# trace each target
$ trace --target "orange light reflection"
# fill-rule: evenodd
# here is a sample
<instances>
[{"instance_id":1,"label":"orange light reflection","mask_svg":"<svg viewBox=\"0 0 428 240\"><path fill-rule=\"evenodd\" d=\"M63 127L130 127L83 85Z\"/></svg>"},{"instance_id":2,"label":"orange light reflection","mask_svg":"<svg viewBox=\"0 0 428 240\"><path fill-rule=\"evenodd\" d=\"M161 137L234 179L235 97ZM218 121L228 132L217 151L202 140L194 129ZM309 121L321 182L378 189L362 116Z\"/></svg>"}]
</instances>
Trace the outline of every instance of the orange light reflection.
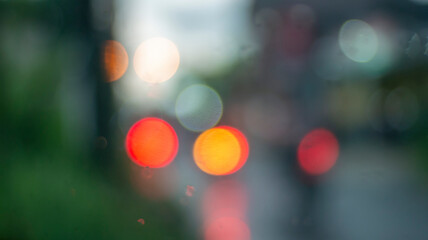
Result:
<instances>
[{"instance_id":1,"label":"orange light reflection","mask_svg":"<svg viewBox=\"0 0 428 240\"><path fill-rule=\"evenodd\" d=\"M227 175L236 167L239 162L241 155L241 150L239 142L233 133L223 128L212 128L202 133L197 139L194 145L193 155L195 162L200 169L205 172L212 175Z\"/></svg>"},{"instance_id":2,"label":"orange light reflection","mask_svg":"<svg viewBox=\"0 0 428 240\"><path fill-rule=\"evenodd\" d=\"M235 167L235 168L231 170L228 174L232 174L236 172L243 167L247 160L249 153L249 145L247 140L244 134L235 128L228 126L222 126L218 128L222 128L228 130L235 136L238 141L240 146L241 152L240 158L238 163Z\"/></svg>"},{"instance_id":3,"label":"orange light reflection","mask_svg":"<svg viewBox=\"0 0 428 240\"><path fill-rule=\"evenodd\" d=\"M115 81L122 77L126 71L128 67L128 55L125 49L122 44L117 41L111 40L107 40L104 44L103 52L104 68L106 75L106 81L109 82Z\"/></svg>"},{"instance_id":4,"label":"orange light reflection","mask_svg":"<svg viewBox=\"0 0 428 240\"><path fill-rule=\"evenodd\" d=\"M212 175L226 175L234 173L243 167L248 157L249 151L248 142L243 134L237 129L227 126L222 126L207 130L200 135L195 142L193 151L194 161L201 170Z\"/></svg>"}]
</instances>

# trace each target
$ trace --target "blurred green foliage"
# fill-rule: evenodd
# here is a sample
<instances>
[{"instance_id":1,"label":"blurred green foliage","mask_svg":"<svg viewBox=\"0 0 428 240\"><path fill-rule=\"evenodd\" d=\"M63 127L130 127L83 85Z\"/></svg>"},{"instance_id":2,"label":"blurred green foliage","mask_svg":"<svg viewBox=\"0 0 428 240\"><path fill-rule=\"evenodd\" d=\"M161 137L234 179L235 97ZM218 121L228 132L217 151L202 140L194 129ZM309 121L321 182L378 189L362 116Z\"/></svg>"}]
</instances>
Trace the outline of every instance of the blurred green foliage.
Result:
<instances>
[{"instance_id":1,"label":"blurred green foliage","mask_svg":"<svg viewBox=\"0 0 428 240\"><path fill-rule=\"evenodd\" d=\"M89 20L90 6L89 1L1 1L0 6L0 90L0 110L1 114L0 143L0 239L192 239L184 232L182 217L172 202L153 202L143 198L130 187L127 172L123 170L123 153L109 152L109 158L113 159L114 163L105 168L99 160L105 157L101 152L95 149L96 134L87 134L88 127L81 125L97 126L96 113L90 114L84 110L86 105L94 105L99 109L107 106L96 106L96 92L85 89L101 82L99 68L93 66L99 65L98 45L108 33L98 34L90 28ZM80 120L72 118L76 113L82 115ZM68 108L67 101L71 102L74 109ZM137 221L141 218L145 220L144 225ZM85 92L89 97L81 99ZM108 98L103 104L110 104ZM69 85L63 83L68 81L72 81Z\"/></svg>"}]
</instances>

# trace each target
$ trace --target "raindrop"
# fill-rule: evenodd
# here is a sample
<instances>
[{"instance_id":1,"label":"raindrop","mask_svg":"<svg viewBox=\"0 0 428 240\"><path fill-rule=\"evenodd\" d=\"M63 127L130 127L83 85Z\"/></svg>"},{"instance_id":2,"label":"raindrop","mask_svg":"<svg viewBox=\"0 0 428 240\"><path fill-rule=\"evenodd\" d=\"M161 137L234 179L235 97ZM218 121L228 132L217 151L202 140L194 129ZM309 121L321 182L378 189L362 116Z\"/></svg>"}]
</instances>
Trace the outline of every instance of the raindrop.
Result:
<instances>
[{"instance_id":1,"label":"raindrop","mask_svg":"<svg viewBox=\"0 0 428 240\"><path fill-rule=\"evenodd\" d=\"M95 143L96 147L100 149L105 149L107 147L108 143L105 137L101 136L100 136L96 139Z\"/></svg>"},{"instance_id":2,"label":"raindrop","mask_svg":"<svg viewBox=\"0 0 428 240\"><path fill-rule=\"evenodd\" d=\"M192 197L195 190L195 188L193 186L189 185L187 185L186 188L186 193L185 193L187 197Z\"/></svg>"}]
</instances>

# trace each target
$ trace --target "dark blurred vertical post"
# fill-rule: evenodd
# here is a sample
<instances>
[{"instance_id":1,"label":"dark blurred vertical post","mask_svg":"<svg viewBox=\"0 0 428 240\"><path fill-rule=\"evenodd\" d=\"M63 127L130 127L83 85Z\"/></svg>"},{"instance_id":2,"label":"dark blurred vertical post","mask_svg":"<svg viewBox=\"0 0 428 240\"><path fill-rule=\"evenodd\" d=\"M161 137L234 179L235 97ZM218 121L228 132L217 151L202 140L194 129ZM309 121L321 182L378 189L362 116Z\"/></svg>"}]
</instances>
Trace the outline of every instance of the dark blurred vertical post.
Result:
<instances>
[{"instance_id":1,"label":"dark blurred vertical post","mask_svg":"<svg viewBox=\"0 0 428 240\"><path fill-rule=\"evenodd\" d=\"M91 66L89 69L94 69L93 76L89 75L88 77L93 79L95 86L95 110L96 134L95 139L96 145L95 152L95 163L103 169L111 168L114 154L114 137L112 133L110 125L113 113L112 96L111 86L104 80L106 79L103 67L103 48L106 40L112 39L111 28L112 28L113 12L113 0L105 0L101 1L92 0L92 6L88 6L90 17L88 17L92 32L91 39L94 51L90 62Z\"/></svg>"},{"instance_id":2,"label":"dark blurred vertical post","mask_svg":"<svg viewBox=\"0 0 428 240\"><path fill-rule=\"evenodd\" d=\"M94 135L90 136L89 149L93 157L94 162L94 167L104 172L112 166L114 151L113 138L109 124L113 113L112 102L112 94L110 86L105 80L103 65L103 46L105 41L112 38L111 30L113 15L113 4L111 0L102 0L104 1L94 0L91 1L85 0L72 1L75 6L69 13L68 18L78 32L87 47L89 51L88 55L89 59L88 64L84 69L84 78L80 79L81 85L89 89L90 98L93 102L93 114L87 113L89 116L93 116ZM64 5L70 4L64 2Z\"/></svg>"}]
</instances>

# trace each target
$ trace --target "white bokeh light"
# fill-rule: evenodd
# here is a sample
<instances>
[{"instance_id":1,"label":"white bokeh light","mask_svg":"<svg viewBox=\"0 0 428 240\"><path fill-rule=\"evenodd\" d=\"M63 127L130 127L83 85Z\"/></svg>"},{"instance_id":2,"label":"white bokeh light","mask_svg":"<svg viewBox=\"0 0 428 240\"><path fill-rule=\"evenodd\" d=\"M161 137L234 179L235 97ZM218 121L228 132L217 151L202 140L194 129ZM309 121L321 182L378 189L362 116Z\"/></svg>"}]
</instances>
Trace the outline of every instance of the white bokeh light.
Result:
<instances>
[{"instance_id":1,"label":"white bokeh light","mask_svg":"<svg viewBox=\"0 0 428 240\"><path fill-rule=\"evenodd\" d=\"M203 131L216 125L221 118L223 109L222 102L218 94L211 88L200 84L192 85L183 90L179 95L176 102L176 115L180 123L189 130L198 132Z\"/></svg>"},{"instance_id":2,"label":"white bokeh light","mask_svg":"<svg viewBox=\"0 0 428 240\"><path fill-rule=\"evenodd\" d=\"M152 83L158 83L166 81L170 79L176 72L179 66L180 61L180 57L179 52L177 48L173 42L165 38L158 37L149 39L140 44L135 53L134 58L134 68L139 78L147 82Z\"/></svg>"},{"instance_id":3,"label":"white bokeh light","mask_svg":"<svg viewBox=\"0 0 428 240\"><path fill-rule=\"evenodd\" d=\"M370 25L363 21L354 19L345 22L342 26L339 33L339 45L343 53L350 59L356 62L368 62L373 59L376 54L378 50L379 45L379 41L377 35L375 31Z\"/></svg>"}]
</instances>

